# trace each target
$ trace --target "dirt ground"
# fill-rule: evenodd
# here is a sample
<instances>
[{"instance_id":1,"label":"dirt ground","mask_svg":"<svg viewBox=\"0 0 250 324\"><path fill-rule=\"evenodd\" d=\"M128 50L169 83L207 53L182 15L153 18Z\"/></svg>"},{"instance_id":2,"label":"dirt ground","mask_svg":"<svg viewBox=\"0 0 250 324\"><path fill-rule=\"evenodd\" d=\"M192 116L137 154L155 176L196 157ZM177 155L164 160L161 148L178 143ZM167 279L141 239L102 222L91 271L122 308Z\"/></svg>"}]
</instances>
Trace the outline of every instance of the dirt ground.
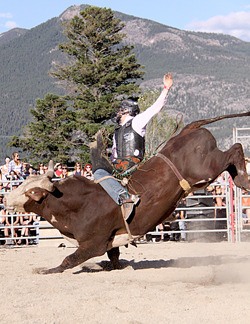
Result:
<instances>
[{"instance_id":1,"label":"dirt ground","mask_svg":"<svg viewBox=\"0 0 250 324\"><path fill-rule=\"evenodd\" d=\"M75 248L66 243L66 248L57 248L58 245L21 248L0 249L1 265L0 269L1 281L1 312L0 323L57 323L105 323L133 324L146 323L250 323L250 243L184 243L166 242L141 244L137 247L121 248L121 258L124 269L110 271L106 270L108 263L106 255L92 259L77 267L61 274L43 275L35 273L35 268L54 267L61 263L64 257L74 252Z\"/></svg>"}]
</instances>

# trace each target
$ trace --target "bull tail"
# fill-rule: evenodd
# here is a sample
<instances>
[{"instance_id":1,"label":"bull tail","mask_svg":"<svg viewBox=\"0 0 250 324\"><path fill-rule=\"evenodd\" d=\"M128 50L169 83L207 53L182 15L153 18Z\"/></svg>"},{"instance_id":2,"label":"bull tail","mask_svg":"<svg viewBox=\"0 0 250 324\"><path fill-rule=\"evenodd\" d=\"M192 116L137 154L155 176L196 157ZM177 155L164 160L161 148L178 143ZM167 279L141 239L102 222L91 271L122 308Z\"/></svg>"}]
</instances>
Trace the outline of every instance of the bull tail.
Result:
<instances>
[{"instance_id":1,"label":"bull tail","mask_svg":"<svg viewBox=\"0 0 250 324\"><path fill-rule=\"evenodd\" d=\"M196 129L208 124L216 122L224 119L233 118L241 117L250 116L250 111L244 113L232 114L224 115L212 118L195 121L185 126L184 129Z\"/></svg>"}]
</instances>

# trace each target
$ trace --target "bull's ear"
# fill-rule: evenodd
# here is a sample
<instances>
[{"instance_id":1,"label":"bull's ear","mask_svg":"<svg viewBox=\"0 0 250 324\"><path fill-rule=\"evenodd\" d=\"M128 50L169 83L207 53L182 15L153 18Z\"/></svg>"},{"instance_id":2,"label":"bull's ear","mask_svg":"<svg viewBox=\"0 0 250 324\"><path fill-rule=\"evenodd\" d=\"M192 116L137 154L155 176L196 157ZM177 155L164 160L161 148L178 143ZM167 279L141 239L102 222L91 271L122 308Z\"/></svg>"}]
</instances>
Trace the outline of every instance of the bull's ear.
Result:
<instances>
[{"instance_id":1,"label":"bull's ear","mask_svg":"<svg viewBox=\"0 0 250 324\"><path fill-rule=\"evenodd\" d=\"M25 195L36 201L40 201L41 199L46 197L48 193L46 190L38 187L36 187L31 189L30 189L25 192Z\"/></svg>"}]
</instances>

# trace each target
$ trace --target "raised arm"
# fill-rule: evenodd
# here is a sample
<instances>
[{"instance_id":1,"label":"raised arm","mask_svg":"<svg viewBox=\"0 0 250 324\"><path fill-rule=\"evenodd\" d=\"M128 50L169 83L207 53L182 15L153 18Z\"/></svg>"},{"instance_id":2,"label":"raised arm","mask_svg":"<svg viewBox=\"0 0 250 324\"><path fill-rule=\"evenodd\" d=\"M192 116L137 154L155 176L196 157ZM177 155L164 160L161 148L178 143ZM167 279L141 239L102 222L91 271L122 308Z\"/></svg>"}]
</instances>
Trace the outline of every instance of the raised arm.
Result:
<instances>
[{"instance_id":1,"label":"raised arm","mask_svg":"<svg viewBox=\"0 0 250 324\"><path fill-rule=\"evenodd\" d=\"M155 115L160 112L160 111L164 105L166 98L167 95L169 91L172 86L173 82L172 73L168 73L164 75L163 80L163 84L164 86L162 91L160 95L154 103L153 105L146 109L146 110L135 117L134 118L132 122L133 129L139 134L142 135L143 130L151 119Z\"/></svg>"}]
</instances>

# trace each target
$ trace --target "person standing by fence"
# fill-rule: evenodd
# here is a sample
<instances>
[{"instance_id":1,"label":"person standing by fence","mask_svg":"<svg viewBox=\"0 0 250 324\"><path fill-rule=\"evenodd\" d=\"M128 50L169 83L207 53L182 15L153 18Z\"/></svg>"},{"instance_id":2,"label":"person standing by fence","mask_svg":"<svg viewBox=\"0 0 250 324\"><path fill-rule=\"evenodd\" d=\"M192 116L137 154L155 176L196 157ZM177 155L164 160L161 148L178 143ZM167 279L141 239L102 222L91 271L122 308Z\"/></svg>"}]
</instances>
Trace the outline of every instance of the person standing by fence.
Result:
<instances>
[{"instance_id":1,"label":"person standing by fence","mask_svg":"<svg viewBox=\"0 0 250 324\"><path fill-rule=\"evenodd\" d=\"M23 170L23 166L18 152L14 152L12 155L12 159L9 164L8 167L8 169L9 175L11 171L14 171L18 176L20 179L22 176Z\"/></svg>"},{"instance_id":2,"label":"person standing by fence","mask_svg":"<svg viewBox=\"0 0 250 324\"><path fill-rule=\"evenodd\" d=\"M178 206L179 209L180 207L179 214L179 228L181 232L180 235L181 235L180 240L180 241L185 242L187 240L187 236L186 232L187 228L185 220L186 218L186 210L180 208L186 208L186 200L184 197L180 202Z\"/></svg>"}]
</instances>

